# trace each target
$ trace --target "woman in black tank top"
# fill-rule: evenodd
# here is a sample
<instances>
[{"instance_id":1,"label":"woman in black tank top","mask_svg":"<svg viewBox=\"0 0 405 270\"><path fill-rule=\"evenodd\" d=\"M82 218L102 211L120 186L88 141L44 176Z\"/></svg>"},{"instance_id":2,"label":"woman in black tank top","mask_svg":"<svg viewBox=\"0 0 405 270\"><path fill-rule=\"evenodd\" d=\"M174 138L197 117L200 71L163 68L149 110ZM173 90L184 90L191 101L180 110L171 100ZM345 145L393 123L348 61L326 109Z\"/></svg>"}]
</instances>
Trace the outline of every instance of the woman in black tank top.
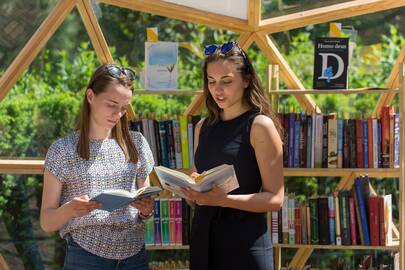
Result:
<instances>
[{"instance_id":1,"label":"woman in black tank top","mask_svg":"<svg viewBox=\"0 0 405 270\"><path fill-rule=\"evenodd\" d=\"M195 205L195 210L192 225L190 252L190 270L257 269L274 269L272 247L264 213L270 211L276 211L282 206L284 191L282 164L282 144L279 132L281 132L279 121L271 110L269 103L260 86L259 80L247 55L234 41L219 46L211 45L205 47L206 58L204 65L204 95L209 116L198 123L195 133L195 172L200 173L222 164L233 164L239 183L239 188L227 194L215 186L210 192L200 193L189 190L185 191L191 203Z\"/></svg>"}]
</instances>

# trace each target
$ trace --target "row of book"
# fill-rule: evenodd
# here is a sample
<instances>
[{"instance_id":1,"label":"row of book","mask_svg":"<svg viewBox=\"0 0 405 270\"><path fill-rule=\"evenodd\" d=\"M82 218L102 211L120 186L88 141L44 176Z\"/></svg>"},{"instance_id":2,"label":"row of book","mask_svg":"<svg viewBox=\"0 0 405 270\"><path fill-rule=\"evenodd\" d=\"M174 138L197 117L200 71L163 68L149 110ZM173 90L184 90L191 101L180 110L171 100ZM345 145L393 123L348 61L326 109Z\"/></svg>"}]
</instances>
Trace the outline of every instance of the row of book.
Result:
<instances>
[{"instance_id":1,"label":"row of book","mask_svg":"<svg viewBox=\"0 0 405 270\"><path fill-rule=\"evenodd\" d=\"M292 195L285 196L282 208L278 211L271 212L268 216L269 228L271 228L271 235L273 243L296 244L348 245L383 246L393 245L392 204L392 198L391 194L388 195L378 196L370 184L368 177L360 177L355 179L352 190L343 190L328 196L311 197L306 205L300 206Z\"/></svg>"},{"instance_id":2,"label":"row of book","mask_svg":"<svg viewBox=\"0 0 405 270\"><path fill-rule=\"evenodd\" d=\"M155 165L162 165L169 168L175 169L190 168L193 166L194 152L194 128L195 126L201 118L201 116L191 116L181 115L173 119L162 119L158 120L151 118L143 118L128 122L130 130L141 132L146 139L151 149L155 161Z\"/></svg>"},{"instance_id":3,"label":"row of book","mask_svg":"<svg viewBox=\"0 0 405 270\"><path fill-rule=\"evenodd\" d=\"M284 136L283 140L284 144L283 152L284 160L284 167L295 168L399 168L400 147L399 134L400 128L399 123L399 114L395 112L393 106L387 106L382 109L381 118L355 119L336 119L336 114L316 114L308 115L304 113L280 113L279 117L284 129Z\"/></svg>"},{"instance_id":4,"label":"row of book","mask_svg":"<svg viewBox=\"0 0 405 270\"><path fill-rule=\"evenodd\" d=\"M152 217L145 221L145 246L176 246L187 245L189 244L190 228L190 208L186 202L186 201L180 198L154 198L155 207L154 214Z\"/></svg>"},{"instance_id":5,"label":"row of book","mask_svg":"<svg viewBox=\"0 0 405 270\"><path fill-rule=\"evenodd\" d=\"M167 260L165 261L153 261L149 262L149 270L189 270L189 262L188 260L184 261L178 260L179 261Z\"/></svg>"}]
</instances>

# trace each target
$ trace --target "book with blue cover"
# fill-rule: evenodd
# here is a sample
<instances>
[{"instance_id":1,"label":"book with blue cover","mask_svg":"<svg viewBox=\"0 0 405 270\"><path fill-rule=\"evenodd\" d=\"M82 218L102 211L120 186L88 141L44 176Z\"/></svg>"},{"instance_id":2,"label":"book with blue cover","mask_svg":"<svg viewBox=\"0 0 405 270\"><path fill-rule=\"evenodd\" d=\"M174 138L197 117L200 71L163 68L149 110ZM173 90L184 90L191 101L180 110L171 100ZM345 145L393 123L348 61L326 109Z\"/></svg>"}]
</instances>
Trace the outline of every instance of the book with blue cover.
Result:
<instances>
[{"instance_id":1,"label":"book with blue cover","mask_svg":"<svg viewBox=\"0 0 405 270\"><path fill-rule=\"evenodd\" d=\"M90 199L99 202L102 204L102 210L105 210L111 212L128 204L133 201L143 198L151 196L156 195L163 189L157 186L149 186L140 188L133 193L126 190L119 189L111 190L107 190Z\"/></svg>"}]
</instances>

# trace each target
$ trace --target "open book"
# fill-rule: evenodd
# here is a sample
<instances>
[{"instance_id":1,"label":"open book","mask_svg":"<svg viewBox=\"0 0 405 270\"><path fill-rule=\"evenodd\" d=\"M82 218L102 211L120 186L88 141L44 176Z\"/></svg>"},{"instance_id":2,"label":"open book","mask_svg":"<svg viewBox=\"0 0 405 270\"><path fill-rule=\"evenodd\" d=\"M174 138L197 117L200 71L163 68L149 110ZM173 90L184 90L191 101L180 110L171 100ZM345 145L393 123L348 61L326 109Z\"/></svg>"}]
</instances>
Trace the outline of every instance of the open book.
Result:
<instances>
[{"instance_id":1,"label":"open book","mask_svg":"<svg viewBox=\"0 0 405 270\"><path fill-rule=\"evenodd\" d=\"M181 192L181 188L190 188L196 191L202 192L206 192L212 189L212 184L215 184L225 192L228 193L235 189L239 187L239 185L234 169L233 165L223 164L204 172L194 179L184 173L171 169L167 168L163 166L157 166L154 168L156 173L163 188L172 192L184 198L184 194Z\"/></svg>"},{"instance_id":2,"label":"open book","mask_svg":"<svg viewBox=\"0 0 405 270\"><path fill-rule=\"evenodd\" d=\"M162 191L161 187L153 186L143 187L138 189L133 193L126 190L119 189L111 190L107 190L92 198L92 200L102 203L102 209L110 212L126 205L133 201L146 197L155 195Z\"/></svg>"}]
</instances>

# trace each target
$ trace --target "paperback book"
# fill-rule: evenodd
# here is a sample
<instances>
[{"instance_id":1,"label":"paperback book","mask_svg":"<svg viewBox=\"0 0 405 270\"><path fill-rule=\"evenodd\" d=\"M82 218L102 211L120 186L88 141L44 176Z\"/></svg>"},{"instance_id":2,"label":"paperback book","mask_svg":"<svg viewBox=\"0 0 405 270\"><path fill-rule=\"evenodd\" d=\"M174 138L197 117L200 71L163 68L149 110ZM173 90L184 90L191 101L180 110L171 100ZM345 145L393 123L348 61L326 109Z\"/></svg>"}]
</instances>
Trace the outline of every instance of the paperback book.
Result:
<instances>
[{"instance_id":1,"label":"paperback book","mask_svg":"<svg viewBox=\"0 0 405 270\"><path fill-rule=\"evenodd\" d=\"M122 207L128 204L133 201L143 198L151 196L156 195L163 189L157 186L148 186L140 188L133 193L126 190L118 189L111 190L107 190L92 198L92 200L102 203L102 209L110 212Z\"/></svg>"},{"instance_id":2,"label":"paperback book","mask_svg":"<svg viewBox=\"0 0 405 270\"><path fill-rule=\"evenodd\" d=\"M202 192L206 192L211 190L213 184L215 184L225 192L228 193L238 188L239 184L235 173L233 165L223 164L204 172L195 178L190 177L184 173L162 166L156 166L155 171L161 184L163 188L172 192L184 198L186 197L181 190L181 188L190 188L196 191Z\"/></svg>"}]
</instances>

